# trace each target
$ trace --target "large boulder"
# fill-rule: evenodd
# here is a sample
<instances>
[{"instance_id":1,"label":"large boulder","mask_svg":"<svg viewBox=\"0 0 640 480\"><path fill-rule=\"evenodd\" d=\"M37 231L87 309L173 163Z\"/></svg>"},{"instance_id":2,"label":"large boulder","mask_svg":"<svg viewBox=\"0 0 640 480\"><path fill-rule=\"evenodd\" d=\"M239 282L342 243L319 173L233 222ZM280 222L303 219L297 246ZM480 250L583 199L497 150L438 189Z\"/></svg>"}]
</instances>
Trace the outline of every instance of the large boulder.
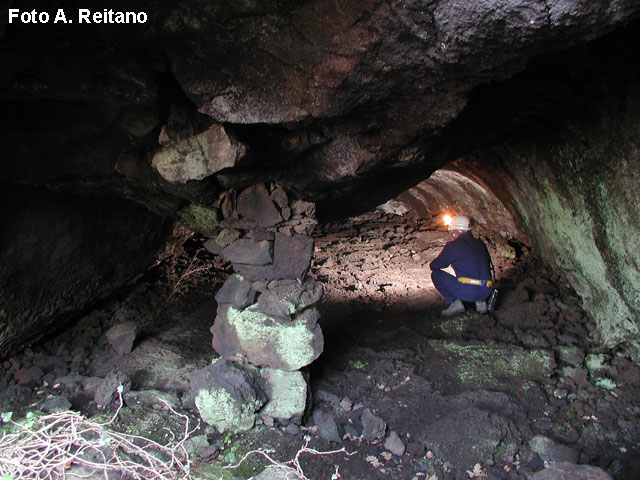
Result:
<instances>
[{"instance_id":1,"label":"large boulder","mask_svg":"<svg viewBox=\"0 0 640 480\"><path fill-rule=\"evenodd\" d=\"M259 385L258 374L229 359L216 359L211 365L199 370L193 371L190 375L192 394L200 415L205 422L221 431L229 430L236 432L250 430L254 425L257 411L264 405L266 398Z\"/></svg>"},{"instance_id":2,"label":"large boulder","mask_svg":"<svg viewBox=\"0 0 640 480\"><path fill-rule=\"evenodd\" d=\"M322 332L317 320L319 316L315 308L310 308L289 320L264 314L256 309L255 305L241 311L231 306L222 305L218 309L218 314L211 330L213 337L212 346L222 357L229 357L238 354L244 356L252 365L265 366L287 371L297 370L313 362L322 352L324 344Z\"/></svg>"},{"instance_id":3,"label":"large boulder","mask_svg":"<svg viewBox=\"0 0 640 480\"><path fill-rule=\"evenodd\" d=\"M214 124L204 132L197 134L174 145L169 145L155 154L152 160L152 165L166 181L185 183L190 180L200 180L218 171L235 166L246 154L246 146L237 141L227 133L223 125L219 124Z\"/></svg>"},{"instance_id":4,"label":"large boulder","mask_svg":"<svg viewBox=\"0 0 640 480\"><path fill-rule=\"evenodd\" d=\"M291 420L300 421L305 411L308 387L302 372L298 371L289 372L266 367L261 369L261 377L263 380L264 388L268 401L260 412L260 415L273 418L285 422Z\"/></svg>"}]
</instances>

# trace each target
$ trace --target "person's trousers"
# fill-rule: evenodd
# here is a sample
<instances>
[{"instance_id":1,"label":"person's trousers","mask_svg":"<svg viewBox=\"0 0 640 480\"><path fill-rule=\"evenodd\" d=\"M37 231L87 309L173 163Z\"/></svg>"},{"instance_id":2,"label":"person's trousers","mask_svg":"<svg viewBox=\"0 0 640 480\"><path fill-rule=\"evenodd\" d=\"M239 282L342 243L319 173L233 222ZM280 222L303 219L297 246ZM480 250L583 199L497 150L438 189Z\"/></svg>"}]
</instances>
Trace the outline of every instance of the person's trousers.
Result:
<instances>
[{"instance_id":1,"label":"person's trousers","mask_svg":"<svg viewBox=\"0 0 640 480\"><path fill-rule=\"evenodd\" d=\"M431 278L435 287L444 297L446 301L450 304L457 300L468 301L468 302L485 300L491 292L491 288L481 286L459 283L456 277L442 270L433 270L431 274Z\"/></svg>"}]
</instances>

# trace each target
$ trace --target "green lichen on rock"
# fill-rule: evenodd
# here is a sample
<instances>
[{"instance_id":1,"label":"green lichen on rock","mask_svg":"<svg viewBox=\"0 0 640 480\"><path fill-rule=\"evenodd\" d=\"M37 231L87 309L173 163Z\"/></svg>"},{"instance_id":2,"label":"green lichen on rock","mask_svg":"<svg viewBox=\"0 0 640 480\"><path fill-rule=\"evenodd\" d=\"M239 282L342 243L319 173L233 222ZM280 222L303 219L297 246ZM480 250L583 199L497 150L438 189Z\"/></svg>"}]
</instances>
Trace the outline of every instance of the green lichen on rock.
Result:
<instances>
[{"instance_id":1,"label":"green lichen on rock","mask_svg":"<svg viewBox=\"0 0 640 480\"><path fill-rule=\"evenodd\" d=\"M611 390L616 389L617 385L615 381L609 378L599 378L595 380L595 385L599 387L604 389Z\"/></svg>"},{"instance_id":2,"label":"green lichen on rock","mask_svg":"<svg viewBox=\"0 0 640 480\"><path fill-rule=\"evenodd\" d=\"M255 411L260 408L261 402L256 400L240 403L235 399L223 387L213 387L209 389L199 391L195 399L195 403L202 418L205 422L216 427L221 431L229 430L232 431L246 431L252 428L255 422Z\"/></svg>"},{"instance_id":3,"label":"green lichen on rock","mask_svg":"<svg viewBox=\"0 0 640 480\"><path fill-rule=\"evenodd\" d=\"M208 207L191 203L177 212L179 219L186 227L195 232L209 236L215 236L220 232L221 228L219 223L220 219L217 206Z\"/></svg>"},{"instance_id":4,"label":"green lichen on rock","mask_svg":"<svg viewBox=\"0 0 640 480\"><path fill-rule=\"evenodd\" d=\"M217 462L211 462L207 463L199 462L192 467L192 473L195 478L203 478L221 480L242 480L250 477L244 475L243 472L236 469L233 470L227 469L221 464Z\"/></svg>"},{"instance_id":5,"label":"green lichen on rock","mask_svg":"<svg viewBox=\"0 0 640 480\"><path fill-rule=\"evenodd\" d=\"M266 382L265 391L269 400L260 412L260 414L265 416L283 420L287 420L296 417L302 417L305 409L307 396L307 384L301 372L300 371L290 372L270 368L266 368L261 371L261 376Z\"/></svg>"},{"instance_id":6,"label":"green lichen on rock","mask_svg":"<svg viewBox=\"0 0 640 480\"><path fill-rule=\"evenodd\" d=\"M515 147L522 155L512 156L514 161L504 165L517 187L513 203L523 221L523 225L543 257L565 274L571 285L582 298L584 307L596 324L595 336L606 348L624 345L635 360L640 362L640 249L637 239L640 234L640 195L638 169L637 132L640 127L640 117L636 111L628 113L619 121L600 119L601 123L589 125L575 118L565 133L555 134L551 144L542 140L535 147L522 145Z\"/></svg>"},{"instance_id":7,"label":"green lichen on rock","mask_svg":"<svg viewBox=\"0 0 640 480\"><path fill-rule=\"evenodd\" d=\"M429 345L447 361L455 365L455 371L460 384L466 387L504 389L517 384L524 391L525 384L529 381L545 381L553 371L556 365L552 352L545 350L528 350L514 346L458 343L453 341L429 340Z\"/></svg>"},{"instance_id":8,"label":"green lichen on rock","mask_svg":"<svg viewBox=\"0 0 640 480\"><path fill-rule=\"evenodd\" d=\"M363 360L349 360L348 364L349 368L358 369L362 369L366 367L368 363L361 361Z\"/></svg>"},{"instance_id":9,"label":"green lichen on rock","mask_svg":"<svg viewBox=\"0 0 640 480\"><path fill-rule=\"evenodd\" d=\"M240 347L251 363L258 365L266 365L276 368L289 371L297 370L309 364L317 358L322 351L323 342L320 327L316 325L311 328L305 320L279 321L261 312L250 309L240 310L230 307L227 313L228 323L234 330L238 339Z\"/></svg>"},{"instance_id":10,"label":"green lichen on rock","mask_svg":"<svg viewBox=\"0 0 640 480\"><path fill-rule=\"evenodd\" d=\"M467 314L463 315L459 315L445 320L440 323L439 328L447 337L456 337L466 331L469 325L469 321L471 320L471 316Z\"/></svg>"},{"instance_id":11,"label":"green lichen on rock","mask_svg":"<svg viewBox=\"0 0 640 480\"><path fill-rule=\"evenodd\" d=\"M228 135L223 124L214 124L204 131L183 140L175 144L168 144L155 154L152 160L152 165L164 179L170 182L176 182L185 183L190 180L201 180L218 171L234 166L238 160L242 159L246 152L246 147Z\"/></svg>"}]
</instances>

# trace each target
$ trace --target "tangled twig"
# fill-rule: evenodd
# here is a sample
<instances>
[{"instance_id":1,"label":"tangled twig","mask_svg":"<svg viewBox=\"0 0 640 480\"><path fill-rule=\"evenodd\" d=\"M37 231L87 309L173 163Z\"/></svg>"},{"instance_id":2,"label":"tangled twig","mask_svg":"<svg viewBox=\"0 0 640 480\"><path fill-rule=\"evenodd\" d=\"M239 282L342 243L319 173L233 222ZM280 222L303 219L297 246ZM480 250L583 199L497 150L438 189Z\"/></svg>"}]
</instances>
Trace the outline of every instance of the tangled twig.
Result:
<instances>
[{"instance_id":1,"label":"tangled twig","mask_svg":"<svg viewBox=\"0 0 640 480\"><path fill-rule=\"evenodd\" d=\"M114 421L122 405L120 391L120 406L111 420L105 423L93 422L72 411L58 412L34 418L33 428L10 421L15 432L0 437L0 474L5 478L36 479L65 477L65 472L72 467L84 467L104 475L105 480L109 478L109 472L116 472L124 478L168 480L190 479L189 456L183 444L196 429L189 430L189 418L178 413L164 402L170 412L186 420L182 440L162 445L144 437L116 432L108 428Z\"/></svg>"},{"instance_id":2,"label":"tangled twig","mask_svg":"<svg viewBox=\"0 0 640 480\"><path fill-rule=\"evenodd\" d=\"M343 453L349 456L353 455L357 452L348 453L344 447L338 450L322 452L308 447L310 438L305 436L305 443L298 451L293 459L285 462L278 462L269 455L275 452L274 450L257 449L247 452L237 464L225 467L228 469L237 469L250 455L259 455L263 457L269 462L271 467L282 469L287 475L287 479L292 474L291 480L310 480L305 474L300 463L300 456L304 453L308 453L321 456ZM336 474L331 478L338 478L336 467Z\"/></svg>"},{"instance_id":3,"label":"tangled twig","mask_svg":"<svg viewBox=\"0 0 640 480\"><path fill-rule=\"evenodd\" d=\"M175 265L172 265L173 275L167 275L170 283L171 291L168 297L169 300L174 296L180 294L185 289L184 282L191 277L196 277L201 273L206 272L211 268L210 265L200 263L198 256L201 250L197 250L187 266L178 276L175 271L176 269Z\"/></svg>"},{"instance_id":4,"label":"tangled twig","mask_svg":"<svg viewBox=\"0 0 640 480\"><path fill-rule=\"evenodd\" d=\"M184 294L191 288L212 279L219 282L223 282L227 275L225 268L225 260L220 257L208 258L201 258L200 254L204 253L207 257L206 249L200 248L189 258L183 248L180 256L174 256L169 259L165 266L165 275L170 291L167 300Z\"/></svg>"}]
</instances>

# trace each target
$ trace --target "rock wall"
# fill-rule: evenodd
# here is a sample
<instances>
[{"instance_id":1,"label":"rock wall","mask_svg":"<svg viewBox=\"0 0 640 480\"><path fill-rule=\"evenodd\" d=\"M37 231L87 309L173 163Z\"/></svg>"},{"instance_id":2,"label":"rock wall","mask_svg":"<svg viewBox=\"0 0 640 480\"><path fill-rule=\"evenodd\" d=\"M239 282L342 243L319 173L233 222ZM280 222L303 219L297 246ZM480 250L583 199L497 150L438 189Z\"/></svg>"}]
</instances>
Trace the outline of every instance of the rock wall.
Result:
<instances>
[{"instance_id":1,"label":"rock wall","mask_svg":"<svg viewBox=\"0 0 640 480\"><path fill-rule=\"evenodd\" d=\"M595 70L580 61L567 62L567 68L577 68L573 75L583 95L571 94L568 89L562 103L552 102L566 113L559 117L546 116L524 135L503 142L497 147L479 154L475 160L484 166L483 172L468 161L466 167L482 177L506 203L531 237L537 250L567 278L583 300L585 308L597 323L598 340L608 347L620 347L627 350L636 361L640 361L640 249L638 239L640 232L640 173L640 78L637 63L628 58L601 52L590 52L591 65L598 64L601 70ZM577 85L573 83L569 86L574 93Z\"/></svg>"},{"instance_id":2,"label":"rock wall","mask_svg":"<svg viewBox=\"0 0 640 480\"><path fill-rule=\"evenodd\" d=\"M169 219L155 215L130 202L112 197L97 198L55 194L42 189L14 186L3 184L0 189L0 225L0 328L0 357L6 357L62 327L66 319L104 298L141 275L155 259L158 250L169 235L173 222Z\"/></svg>"},{"instance_id":3,"label":"rock wall","mask_svg":"<svg viewBox=\"0 0 640 480\"><path fill-rule=\"evenodd\" d=\"M212 345L221 357L210 366L191 374L193 394L202 418L219 429L240 431L252 428L259 414L266 422L300 422L307 401L307 385L301 369L315 360L322 352L324 345L317 306L324 296L322 285L307 276L314 250L314 240L309 236L315 224L315 206L308 202L290 199L283 189L274 185L268 188L261 183L238 192L229 191L220 205L225 219L220 223L225 229L205 244L208 249L230 260L235 270L216 295L218 306L217 315L211 330L213 336Z\"/></svg>"}]
</instances>

